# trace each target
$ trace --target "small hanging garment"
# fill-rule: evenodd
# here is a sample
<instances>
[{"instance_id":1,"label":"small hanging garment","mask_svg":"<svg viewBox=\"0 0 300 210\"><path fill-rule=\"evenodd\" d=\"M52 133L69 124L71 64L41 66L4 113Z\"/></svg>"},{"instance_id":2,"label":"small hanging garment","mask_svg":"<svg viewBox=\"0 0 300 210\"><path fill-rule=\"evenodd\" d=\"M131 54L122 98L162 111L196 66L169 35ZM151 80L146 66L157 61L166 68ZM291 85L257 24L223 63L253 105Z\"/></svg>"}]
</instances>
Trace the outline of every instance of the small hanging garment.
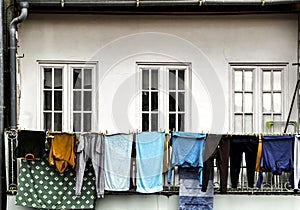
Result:
<instances>
[{"instance_id":1,"label":"small hanging garment","mask_svg":"<svg viewBox=\"0 0 300 210\"><path fill-rule=\"evenodd\" d=\"M294 146L294 191L297 192L298 192L300 176L300 135L296 135L295 137Z\"/></svg>"},{"instance_id":2,"label":"small hanging garment","mask_svg":"<svg viewBox=\"0 0 300 210\"><path fill-rule=\"evenodd\" d=\"M202 185L202 179L203 159L202 154L204 142L206 138L206 135L204 134L188 132L173 132L171 137L172 153L171 162L168 173L168 183L172 182L171 181L172 173L172 167L176 165L176 166L180 166L184 168L195 167L199 168L199 184Z\"/></svg>"},{"instance_id":3,"label":"small hanging garment","mask_svg":"<svg viewBox=\"0 0 300 210\"><path fill-rule=\"evenodd\" d=\"M73 169L75 168L75 160L76 156L75 152L76 140L76 135L71 133L50 133L50 136L54 136L50 142L50 147L49 158L48 160L50 165L55 165L57 169L60 173L62 173L70 167Z\"/></svg>"},{"instance_id":4,"label":"small hanging garment","mask_svg":"<svg viewBox=\"0 0 300 210\"><path fill-rule=\"evenodd\" d=\"M29 159L28 157L30 156L30 159L40 158L42 158L45 154L45 149L46 133L43 131L20 130L19 130L17 139L18 139L17 143L17 147L15 153L17 158L24 158Z\"/></svg>"}]
</instances>

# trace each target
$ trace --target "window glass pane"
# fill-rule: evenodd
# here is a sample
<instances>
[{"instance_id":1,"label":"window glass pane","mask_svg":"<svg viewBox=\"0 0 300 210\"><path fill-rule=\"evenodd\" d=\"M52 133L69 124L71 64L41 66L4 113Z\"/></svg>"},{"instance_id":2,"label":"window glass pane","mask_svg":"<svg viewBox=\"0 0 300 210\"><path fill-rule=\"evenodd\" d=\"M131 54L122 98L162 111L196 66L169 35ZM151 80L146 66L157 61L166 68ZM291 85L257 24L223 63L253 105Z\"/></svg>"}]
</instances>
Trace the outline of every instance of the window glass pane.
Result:
<instances>
[{"instance_id":1,"label":"window glass pane","mask_svg":"<svg viewBox=\"0 0 300 210\"><path fill-rule=\"evenodd\" d=\"M275 114L273 115L274 121L281 121L282 119L282 118L281 114Z\"/></svg>"},{"instance_id":2,"label":"window glass pane","mask_svg":"<svg viewBox=\"0 0 300 210\"><path fill-rule=\"evenodd\" d=\"M247 114L246 116L245 114L245 123L244 121L245 127L245 132L248 133L252 133L253 131L253 115L251 115Z\"/></svg>"},{"instance_id":3,"label":"window glass pane","mask_svg":"<svg viewBox=\"0 0 300 210\"><path fill-rule=\"evenodd\" d=\"M44 128L47 130L51 130L52 129L51 122L52 124L52 120L51 113L44 113Z\"/></svg>"},{"instance_id":4,"label":"window glass pane","mask_svg":"<svg viewBox=\"0 0 300 210\"><path fill-rule=\"evenodd\" d=\"M44 91L44 110L52 110L52 91Z\"/></svg>"},{"instance_id":5,"label":"window glass pane","mask_svg":"<svg viewBox=\"0 0 300 210\"><path fill-rule=\"evenodd\" d=\"M151 131L158 131L158 114L151 114Z\"/></svg>"},{"instance_id":6,"label":"window glass pane","mask_svg":"<svg viewBox=\"0 0 300 210\"><path fill-rule=\"evenodd\" d=\"M234 99L235 104L234 111L237 112L242 112L243 110L242 104L243 94L241 93L235 93L235 99L234 97L235 101Z\"/></svg>"},{"instance_id":7,"label":"window glass pane","mask_svg":"<svg viewBox=\"0 0 300 210\"><path fill-rule=\"evenodd\" d=\"M142 116L142 131L149 131L149 114L143 113Z\"/></svg>"},{"instance_id":8,"label":"window glass pane","mask_svg":"<svg viewBox=\"0 0 300 210\"><path fill-rule=\"evenodd\" d=\"M83 131L86 132L91 130L91 114L89 113L85 113L84 116L83 127L84 125Z\"/></svg>"},{"instance_id":9,"label":"window glass pane","mask_svg":"<svg viewBox=\"0 0 300 210\"><path fill-rule=\"evenodd\" d=\"M240 133L244 132L243 131L243 121L242 123L243 118L242 115L235 115L234 118L234 131Z\"/></svg>"},{"instance_id":10,"label":"window glass pane","mask_svg":"<svg viewBox=\"0 0 300 210\"><path fill-rule=\"evenodd\" d=\"M151 73L152 86L151 87L152 90L158 90L158 70L152 70Z\"/></svg>"},{"instance_id":11,"label":"window glass pane","mask_svg":"<svg viewBox=\"0 0 300 210\"><path fill-rule=\"evenodd\" d=\"M62 89L62 69L60 68L55 68L54 71L54 88L57 89Z\"/></svg>"},{"instance_id":12,"label":"window glass pane","mask_svg":"<svg viewBox=\"0 0 300 210\"><path fill-rule=\"evenodd\" d=\"M185 127L184 120L184 114L178 114L178 131L184 131Z\"/></svg>"},{"instance_id":13,"label":"window glass pane","mask_svg":"<svg viewBox=\"0 0 300 210\"><path fill-rule=\"evenodd\" d=\"M81 114L79 113L74 113L73 116L73 126L74 132L80 132L81 130Z\"/></svg>"},{"instance_id":14,"label":"window glass pane","mask_svg":"<svg viewBox=\"0 0 300 210\"><path fill-rule=\"evenodd\" d=\"M235 91L241 91L243 90L242 83L243 79L242 81L242 71L235 71L234 74L234 87Z\"/></svg>"},{"instance_id":15,"label":"window glass pane","mask_svg":"<svg viewBox=\"0 0 300 210\"><path fill-rule=\"evenodd\" d=\"M144 90L148 90L149 88L149 71L147 70L142 70L142 89Z\"/></svg>"},{"instance_id":16,"label":"window glass pane","mask_svg":"<svg viewBox=\"0 0 300 210\"><path fill-rule=\"evenodd\" d=\"M282 102L281 101L281 93L274 93L273 96L273 109L275 110L272 110L276 113L278 113L282 111L281 106Z\"/></svg>"},{"instance_id":17,"label":"window glass pane","mask_svg":"<svg viewBox=\"0 0 300 210\"><path fill-rule=\"evenodd\" d=\"M178 70L178 89L181 90L185 90L185 71L183 70Z\"/></svg>"},{"instance_id":18,"label":"window glass pane","mask_svg":"<svg viewBox=\"0 0 300 210\"><path fill-rule=\"evenodd\" d=\"M174 92L170 92L169 95L169 111L176 111L176 93Z\"/></svg>"},{"instance_id":19,"label":"window glass pane","mask_svg":"<svg viewBox=\"0 0 300 210\"><path fill-rule=\"evenodd\" d=\"M176 70L169 70L169 90L176 90Z\"/></svg>"},{"instance_id":20,"label":"window glass pane","mask_svg":"<svg viewBox=\"0 0 300 210\"><path fill-rule=\"evenodd\" d=\"M82 70L80 69L74 69L73 72L73 88L76 89L81 89L82 87Z\"/></svg>"},{"instance_id":21,"label":"window glass pane","mask_svg":"<svg viewBox=\"0 0 300 210\"><path fill-rule=\"evenodd\" d=\"M91 111L92 109L92 92L90 91L84 91L84 96L83 100L84 104L83 110L86 111Z\"/></svg>"},{"instance_id":22,"label":"window glass pane","mask_svg":"<svg viewBox=\"0 0 300 210\"><path fill-rule=\"evenodd\" d=\"M271 90L271 71L263 71L263 90Z\"/></svg>"},{"instance_id":23,"label":"window glass pane","mask_svg":"<svg viewBox=\"0 0 300 210\"><path fill-rule=\"evenodd\" d=\"M143 91L142 94L142 111L149 111L149 92L147 92Z\"/></svg>"},{"instance_id":24,"label":"window glass pane","mask_svg":"<svg viewBox=\"0 0 300 210\"><path fill-rule=\"evenodd\" d=\"M269 93L264 93L263 96L263 112L270 112L272 111L271 102L271 94Z\"/></svg>"},{"instance_id":25,"label":"window glass pane","mask_svg":"<svg viewBox=\"0 0 300 210\"><path fill-rule=\"evenodd\" d=\"M252 71L245 71L244 74L244 90L247 91L252 91L253 89L253 76Z\"/></svg>"},{"instance_id":26,"label":"window glass pane","mask_svg":"<svg viewBox=\"0 0 300 210\"><path fill-rule=\"evenodd\" d=\"M169 129L171 130L175 129L176 131L176 114L169 114Z\"/></svg>"},{"instance_id":27,"label":"window glass pane","mask_svg":"<svg viewBox=\"0 0 300 210\"><path fill-rule=\"evenodd\" d=\"M183 92L179 92L178 95L178 111L185 111L185 93Z\"/></svg>"},{"instance_id":28,"label":"window glass pane","mask_svg":"<svg viewBox=\"0 0 300 210\"><path fill-rule=\"evenodd\" d=\"M158 110L158 92L151 92L151 111L156 110Z\"/></svg>"},{"instance_id":29,"label":"window glass pane","mask_svg":"<svg viewBox=\"0 0 300 210\"><path fill-rule=\"evenodd\" d=\"M62 110L62 91L54 91L54 110Z\"/></svg>"},{"instance_id":30,"label":"window glass pane","mask_svg":"<svg viewBox=\"0 0 300 210\"><path fill-rule=\"evenodd\" d=\"M263 131L266 132L271 132L272 128L273 127L268 127L267 124L267 122L272 120L273 122L273 119L272 119L270 114L264 114L263 117Z\"/></svg>"},{"instance_id":31,"label":"window glass pane","mask_svg":"<svg viewBox=\"0 0 300 210\"><path fill-rule=\"evenodd\" d=\"M54 113L54 130L57 131L61 131L62 129L62 114L60 113Z\"/></svg>"},{"instance_id":32,"label":"window glass pane","mask_svg":"<svg viewBox=\"0 0 300 210\"><path fill-rule=\"evenodd\" d=\"M282 89L281 84L282 81L281 76L281 71L274 71L273 74L273 90L280 90Z\"/></svg>"},{"instance_id":33,"label":"window glass pane","mask_svg":"<svg viewBox=\"0 0 300 210\"><path fill-rule=\"evenodd\" d=\"M253 101L252 97L254 95L251 93L245 93L244 96L244 112L247 113L252 112L253 110Z\"/></svg>"},{"instance_id":34,"label":"window glass pane","mask_svg":"<svg viewBox=\"0 0 300 210\"><path fill-rule=\"evenodd\" d=\"M50 68L44 68L44 88L47 89L51 89L52 87L52 69Z\"/></svg>"},{"instance_id":35,"label":"window glass pane","mask_svg":"<svg viewBox=\"0 0 300 210\"><path fill-rule=\"evenodd\" d=\"M76 111L81 111L81 91L73 91L73 110Z\"/></svg>"},{"instance_id":36,"label":"window glass pane","mask_svg":"<svg viewBox=\"0 0 300 210\"><path fill-rule=\"evenodd\" d=\"M84 89L92 89L92 69L84 69Z\"/></svg>"},{"instance_id":37,"label":"window glass pane","mask_svg":"<svg viewBox=\"0 0 300 210\"><path fill-rule=\"evenodd\" d=\"M274 128L274 132L282 132L284 131L285 123L284 125L279 123L278 123L276 124L275 124ZM274 113L273 118L276 123L277 120L277 122L282 120L281 115L279 114L275 114Z\"/></svg>"}]
</instances>

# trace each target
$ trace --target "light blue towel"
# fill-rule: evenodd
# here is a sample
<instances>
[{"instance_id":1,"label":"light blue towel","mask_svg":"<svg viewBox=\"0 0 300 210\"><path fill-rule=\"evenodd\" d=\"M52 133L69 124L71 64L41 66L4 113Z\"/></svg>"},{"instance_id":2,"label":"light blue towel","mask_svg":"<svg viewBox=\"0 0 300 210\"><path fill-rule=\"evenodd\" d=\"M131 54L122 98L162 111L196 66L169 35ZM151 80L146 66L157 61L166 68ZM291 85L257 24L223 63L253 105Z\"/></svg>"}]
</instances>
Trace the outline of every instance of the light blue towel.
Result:
<instances>
[{"instance_id":1,"label":"light blue towel","mask_svg":"<svg viewBox=\"0 0 300 210\"><path fill-rule=\"evenodd\" d=\"M133 134L115 134L111 135L105 135L105 141L104 139L105 145L104 171L105 183L105 190L116 191L125 191L129 190L130 184L130 175L131 155L133 138Z\"/></svg>"},{"instance_id":2,"label":"light blue towel","mask_svg":"<svg viewBox=\"0 0 300 210\"><path fill-rule=\"evenodd\" d=\"M195 167L199 168L199 182L201 186L202 184L202 179L203 159L202 155L204 143L206 138L206 135L204 134L188 132L174 132L173 131L171 140L172 150L172 154L171 163L168 174L168 181L170 184L172 173L172 167L176 165L176 166L180 166L184 168Z\"/></svg>"},{"instance_id":3,"label":"light blue towel","mask_svg":"<svg viewBox=\"0 0 300 210\"><path fill-rule=\"evenodd\" d=\"M160 132L143 132L137 134L136 145L136 155L137 173L137 177L136 181L137 187L136 191L142 193L152 193L162 191L163 187L162 182L162 168L164 148L164 133Z\"/></svg>"}]
</instances>

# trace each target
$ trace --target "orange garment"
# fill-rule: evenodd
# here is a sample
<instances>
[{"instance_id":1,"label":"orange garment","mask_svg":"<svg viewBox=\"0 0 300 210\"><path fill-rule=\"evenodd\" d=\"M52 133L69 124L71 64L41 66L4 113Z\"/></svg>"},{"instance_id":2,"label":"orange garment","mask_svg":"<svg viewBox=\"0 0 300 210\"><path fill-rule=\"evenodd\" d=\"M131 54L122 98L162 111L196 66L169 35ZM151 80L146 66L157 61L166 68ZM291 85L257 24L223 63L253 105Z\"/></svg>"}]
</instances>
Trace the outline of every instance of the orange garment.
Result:
<instances>
[{"instance_id":1,"label":"orange garment","mask_svg":"<svg viewBox=\"0 0 300 210\"><path fill-rule=\"evenodd\" d=\"M165 134L164 143L164 148L163 163L163 173L166 173L168 170L168 134Z\"/></svg>"},{"instance_id":2,"label":"orange garment","mask_svg":"<svg viewBox=\"0 0 300 210\"><path fill-rule=\"evenodd\" d=\"M262 139L261 134L259 134L259 138L258 147L256 161L256 166L255 171L258 172L260 171L260 164L262 152Z\"/></svg>"},{"instance_id":3,"label":"orange garment","mask_svg":"<svg viewBox=\"0 0 300 210\"><path fill-rule=\"evenodd\" d=\"M68 167L69 166L74 169L75 167L75 160L76 156L75 151L76 140L76 136L75 134L65 133L53 133L49 135L51 135L55 137L51 140L50 147L49 157L48 160L50 165L55 165L57 169L60 173L63 173Z\"/></svg>"}]
</instances>

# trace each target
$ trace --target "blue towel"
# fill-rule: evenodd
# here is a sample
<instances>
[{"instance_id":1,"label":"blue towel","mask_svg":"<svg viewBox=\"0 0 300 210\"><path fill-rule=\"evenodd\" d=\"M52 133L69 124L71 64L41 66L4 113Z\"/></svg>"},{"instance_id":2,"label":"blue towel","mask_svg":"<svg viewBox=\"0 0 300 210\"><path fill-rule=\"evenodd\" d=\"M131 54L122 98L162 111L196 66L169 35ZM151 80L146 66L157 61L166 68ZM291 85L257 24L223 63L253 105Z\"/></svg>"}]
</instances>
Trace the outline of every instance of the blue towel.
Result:
<instances>
[{"instance_id":1,"label":"blue towel","mask_svg":"<svg viewBox=\"0 0 300 210\"><path fill-rule=\"evenodd\" d=\"M162 191L163 187L162 182L162 169L164 149L164 133L160 132L143 132L137 134L136 145L136 157L137 173L137 177L136 181L137 187L136 191L142 193L152 193Z\"/></svg>"},{"instance_id":2,"label":"blue towel","mask_svg":"<svg viewBox=\"0 0 300 210\"><path fill-rule=\"evenodd\" d=\"M130 184L130 175L131 155L133 138L133 134L115 134L111 135L106 135L104 140L105 144L105 159L104 168L105 186L105 190L116 191L125 191L129 190Z\"/></svg>"},{"instance_id":3,"label":"blue towel","mask_svg":"<svg viewBox=\"0 0 300 210\"><path fill-rule=\"evenodd\" d=\"M171 141L172 148L172 152L171 165L168 172L168 181L170 184L172 173L172 167L176 165L184 168L195 167L199 168L199 182L201 186L202 184L202 179L203 159L202 154L205 138L206 140L206 136L205 134L186 132L173 132L172 135Z\"/></svg>"}]
</instances>

